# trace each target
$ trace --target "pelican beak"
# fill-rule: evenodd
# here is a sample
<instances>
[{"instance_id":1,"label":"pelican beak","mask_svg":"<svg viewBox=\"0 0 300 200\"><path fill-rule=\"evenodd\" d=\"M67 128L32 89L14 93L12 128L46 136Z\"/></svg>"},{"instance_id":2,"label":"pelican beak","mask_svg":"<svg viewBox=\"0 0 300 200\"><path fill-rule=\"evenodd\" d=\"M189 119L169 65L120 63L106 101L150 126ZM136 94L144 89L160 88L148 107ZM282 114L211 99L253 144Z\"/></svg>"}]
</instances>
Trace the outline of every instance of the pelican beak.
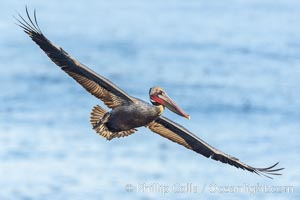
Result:
<instances>
[{"instance_id":1,"label":"pelican beak","mask_svg":"<svg viewBox=\"0 0 300 200\"><path fill-rule=\"evenodd\" d=\"M163 105L173 112L188 119L190 119L190 115L189 115L180 108L165 92L163 93L158 95L158 97L162 100L163 100L162 106Z\"/></svg>"}]
</instances>

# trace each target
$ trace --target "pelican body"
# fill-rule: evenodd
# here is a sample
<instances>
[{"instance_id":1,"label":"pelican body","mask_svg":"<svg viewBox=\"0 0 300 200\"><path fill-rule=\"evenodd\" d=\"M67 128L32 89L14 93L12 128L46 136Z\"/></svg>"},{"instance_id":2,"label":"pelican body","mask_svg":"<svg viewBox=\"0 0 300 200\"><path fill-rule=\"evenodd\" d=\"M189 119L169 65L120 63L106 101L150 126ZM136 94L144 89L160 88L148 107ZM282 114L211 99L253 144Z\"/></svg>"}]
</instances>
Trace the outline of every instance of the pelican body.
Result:
<instances>
[{"instance_id":1,"label":"pelican body","mask_svg":"<svg viewBox=\"0 0 300 200\"><path fill-rule=\"evenodd\" d=\"M121 106L113 109L109 112L105 114L93 128L98 132L97 126L104 124L109 132L111 134L106 138L109 140L117 136L116 133L126 131L135 130L135 128L145 126L156 119L161 115L162 111L160 106L153 106L141 100L137 99L133 101L135 102L128 105ZM92 111L91 117L93 117L93 113Z\"/></svg>"},{"instance_id":2,"label":"pelican body","mask_svg":"<svg viewBox=\"0 0 300 200\"><path fill-rule=\"evenodd\" d=\"M162 111L162 110L161 106L156 106L150 105L150 104L138 99L136 99L133 103L125 106L121 106L114 109L109 113L109 117L107 122L106 123L107 128L112 132L118 132L148 125L148 124L156 119L161 115Z\"/></svg>"},{"instance_id":3,"label":"pelican body","mask_svg":"<svg viewBox=\"0 0 300 200\"><path fill-rule=\"evenodd\" d=\"M266 168L259 168L253 167L242 162L238 159L227 154L213 147L182 126L171 120L161 115L166 107L173 112L190 120L190 116L177 105L166 93L161 87L152 87L149 91L150 100L152 105L144 101L129 95L109 80L93 71L81 63L70 55L60 47L56 45L46 38L39 27L36 17L36 13L34 10L34 19L31 18L26 7L26 12L28 19L26 20L19 14L18 24L45 53L52 61L90 93L103 102L110 110L109 112L97 104L92 110L90 121L94 130L100 135L109 140L116 138L127 136L135 132L138 127L146 126L152 131L163 137L168 139L200 154L208 158L228 164L238 168L271 178L271 175L282 175L277 172L284 168L274 168L278 163Z\"/></svg>"}]
</instances>

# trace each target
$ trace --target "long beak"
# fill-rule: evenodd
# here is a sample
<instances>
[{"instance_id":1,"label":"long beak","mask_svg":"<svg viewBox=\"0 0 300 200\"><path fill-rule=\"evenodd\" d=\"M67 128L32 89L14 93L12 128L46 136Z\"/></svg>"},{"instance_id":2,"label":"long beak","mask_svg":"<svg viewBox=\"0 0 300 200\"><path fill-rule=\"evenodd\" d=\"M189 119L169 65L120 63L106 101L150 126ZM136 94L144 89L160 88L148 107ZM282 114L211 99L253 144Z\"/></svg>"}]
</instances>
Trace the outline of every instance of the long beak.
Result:
<instances>
[{"instance_id":1,"label":"long beak","mask_svg":"<svg viewBox=\"0 0 300 200\"><path fill-rule=\"evenodd\" d=\"M158 95L158 97L164 101L164 104L163 105L173 112L188 119L190 119L190 115L189 115L180 108L166 93L161 94L163 95Z\"/></svg>"}]
</instances>

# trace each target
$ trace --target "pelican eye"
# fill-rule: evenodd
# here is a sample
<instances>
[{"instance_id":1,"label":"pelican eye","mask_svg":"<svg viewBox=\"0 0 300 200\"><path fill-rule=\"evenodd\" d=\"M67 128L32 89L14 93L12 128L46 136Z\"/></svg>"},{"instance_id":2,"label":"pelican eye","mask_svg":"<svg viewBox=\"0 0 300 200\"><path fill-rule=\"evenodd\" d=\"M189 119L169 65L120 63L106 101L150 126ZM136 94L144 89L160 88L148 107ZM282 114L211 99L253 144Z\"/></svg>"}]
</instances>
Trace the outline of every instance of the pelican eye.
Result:
<instances>
[{"instance_id":1,"label":"pelican eye","mask_svg":"<svg viewBox=\"0 0 300 200\"><path fill-rule=\"evenodd\" d=\"M157 94L159 95L163 95L164 92L160 90Z\"/></svg>"}]
</instances>

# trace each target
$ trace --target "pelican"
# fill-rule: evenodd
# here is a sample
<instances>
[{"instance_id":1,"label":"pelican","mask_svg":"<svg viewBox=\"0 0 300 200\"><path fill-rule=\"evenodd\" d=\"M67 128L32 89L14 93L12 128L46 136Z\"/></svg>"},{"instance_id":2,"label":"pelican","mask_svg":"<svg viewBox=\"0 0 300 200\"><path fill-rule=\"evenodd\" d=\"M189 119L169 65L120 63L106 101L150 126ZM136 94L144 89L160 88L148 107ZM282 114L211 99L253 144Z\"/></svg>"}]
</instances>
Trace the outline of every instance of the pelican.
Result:
<instances>
[{"instance_id":1,"label":"pelican","mask_svg":"<svg viewBox=\"0 0 300 200\"><path fill-rule=\"evenodd\" d=\"M90 120L92 126L95 132L109 140L116 138L124 137L134 133L138 127L147 127L152 131L166 138L208 158L228 164L238 168L271 178L274 175L282 175L277 172L285 168L275 168L279 162L269 167L263 168L259 168L253 167L242 162L238 159L227 154L213 147L182 126L161 115L166 107L173 112L190 120L190 116L173 101L161 87L154 87L150 88L149 93L151 104L137 98L131 96L122 90L109 80L93 71L73 57L60 47L51 42L42 32L37 22L36 13L34 9L34 18L30 17L27 7L26 6L27 21L18 13L17 23L23 30L46 54L51 60L89 92L104 103L111 111L106 110L97 104L92 110Z\"/></svg>"}]
</instances>

